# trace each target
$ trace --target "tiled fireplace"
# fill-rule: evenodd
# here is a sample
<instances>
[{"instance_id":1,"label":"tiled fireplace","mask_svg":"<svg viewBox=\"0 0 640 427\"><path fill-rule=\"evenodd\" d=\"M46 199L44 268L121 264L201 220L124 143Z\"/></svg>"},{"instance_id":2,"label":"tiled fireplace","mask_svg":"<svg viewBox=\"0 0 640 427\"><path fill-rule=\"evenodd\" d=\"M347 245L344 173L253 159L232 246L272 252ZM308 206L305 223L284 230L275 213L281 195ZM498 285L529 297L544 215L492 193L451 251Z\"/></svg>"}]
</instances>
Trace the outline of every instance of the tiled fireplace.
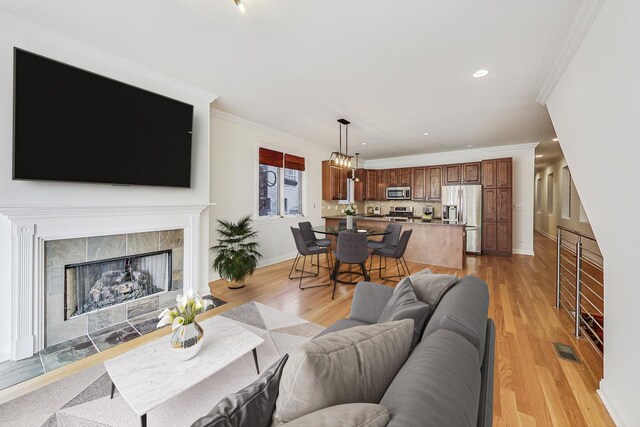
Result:
<instances>
[{"instance_id":1,"label":"tiled fireplace","mask_svg":"<svg viewBox=\"0 0 640 427\"><path fill-rule=\"evenodd\" d=\"M45 347L104 329L171 305L183 286L184 248L184 231L180 229L69 239L51 240L45 242L46 330Z\"/></svg>"},{"instance_id":2,"label":"tiled fireplace","mask_svg":"<svg viewBox=\"0 0 640 427\"><path fill-rule=\"evenodd\" d=\"M10 257L0 259L0 283L8 284L10 291L11 340L10 359L20 360L63 342L95 336L124 324L134 329L135 320L148 317L161 308L174 304L176 294L188 289L195 289L204 294L208 293L207 277L208 265L208 229L207 204L170 206L23 207L1 207L0 212L8 221L11 230ZM80 276L82 284L66 287ZM145 328L152 327L148 319Z\"/></svg>"}]
</instances>

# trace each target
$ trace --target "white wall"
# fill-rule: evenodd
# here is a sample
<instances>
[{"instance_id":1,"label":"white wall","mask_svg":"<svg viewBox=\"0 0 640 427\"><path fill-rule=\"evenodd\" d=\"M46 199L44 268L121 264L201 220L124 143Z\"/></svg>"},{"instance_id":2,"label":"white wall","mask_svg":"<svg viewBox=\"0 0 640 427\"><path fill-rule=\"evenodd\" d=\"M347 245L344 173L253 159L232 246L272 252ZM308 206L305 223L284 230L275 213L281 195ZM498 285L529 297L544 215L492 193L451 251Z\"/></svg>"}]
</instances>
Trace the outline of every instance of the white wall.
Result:
<instances>
[{"instance_id":1,"label":"white wall","mask_svg":"<svg viewBox=\"0 0 640 427\"><path fill-rule=\"evenodd\" d=\"M210 104L216 96L135 64L109 53L0 11L0 104L0 207L61 206L120 206L207 205L209 201L209 116ZM126 187L94 184L12 181L13 78L13 46L39 54L194 105L193 149L192 162L192 187L187 189L134 186ZM9 322L3 317L8 315L5 310L0 310L0 361L10 345ZM201 240L205 240L202 245L200 277L207 277L208 214L204 214ZM4 256L11 236L5 233L4 220L0 225L0 256ZM8 278L0 280L0 302L10 301ZM4 264L0 263L2 270L9 270Z\"/></svg>"},{"instance_id":2,"label":"white wall","mask_svg":"<svg viewBox=\"0 0 640 427\"><path fill-rule=\"evenodd\" d=\"M604 5L594 24L564 74L548 102L548 109L578 190L605 259L605 319L604 379L600 385L600 394L617 425L640 426L640 329L637 316L640 299L640 287L637 282L638 246L640 239L640 226L636 219L640 206L637 187L640 182L639 151L638 147L640 107L640 50L637 45L640 38L640 3L636 0L608 0ZM617 217L611 214L613 207L623 214Z\"/></svg>"},{"instance_id":3,"label":"white wall","mask_svg":"<svg viewBox=\"0 0 640 427\"><path fill-rule=\"evenodd\" d=\"M512 157L513 161L513 251L517 254L533 255L534 194L532 180L534 173L535 149L537 143L478 149L472 149L460 151L374 160L366 161L366 167L375 169L450 164L469 162L499 158Z\"/></svg>"},{"instance_id":4,"label":"white wall","mask_svg":"<svg viewBox=\"0 0 640 427\"><path fill-rule=\"evenodd\" d=\"M11 311L6 309L0 310L0 362L9 359L11 352L10 344L11 342L11 329L9 325L11 324ZM10 259L11 255L11 229L9 220L0 214L0 259ZM7 304L11 299L11 274L0 275L0 300L3 304Z\"/></svg>"},{"instance_id":5,"label":"white wall","mask_svg":"<svg viewBox=\"0 0 640 427\"><path fill-rule=\"evenodd\" d=\"M322 225L321 210L322 204L321 161L328 159L330 148L319 147L311 143L227 114L217 110L212 110L211 127L211 200L217 205L211 208L210 239L212 246L216 240L217 219L236 220L247 214L255 215L257 211L258 165L258 147L263 146L306 158L306 218L255 219L255 228L259 234L260 251L263 256L260 265L262 266L293 258L296 253L290 227L297 227L298 222L307 220L316 225ZM215 272L210 271L210 281L219 277Z\"/></svg>"}]
</instances>

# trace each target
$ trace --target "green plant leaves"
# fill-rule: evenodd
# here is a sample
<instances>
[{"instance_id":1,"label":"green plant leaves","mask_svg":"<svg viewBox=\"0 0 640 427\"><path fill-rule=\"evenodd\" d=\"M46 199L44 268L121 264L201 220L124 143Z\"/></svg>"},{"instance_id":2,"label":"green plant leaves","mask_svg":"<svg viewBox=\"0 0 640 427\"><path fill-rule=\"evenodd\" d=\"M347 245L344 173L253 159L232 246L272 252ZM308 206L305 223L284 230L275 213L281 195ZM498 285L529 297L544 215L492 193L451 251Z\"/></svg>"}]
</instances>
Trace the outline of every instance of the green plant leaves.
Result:
<instances>
[{"instance_id":1,"label":"green plant leaves","mask_svg":"<svg viewBox=\"0 0 640 427\"><path fill-rule=\"evenodd\" d=\"M218 220L219 226L217 230L218 236L218 244L211 248L216 254L212 266L212 268L218 272L223 279L230 281L242 282L248 277L252 275L257 267L258 261L262 256L258 251L259 243L254 240L257 239L257 232L252 229L252 220L250 215L242 217L237 223L225 220Z\"/></svg>"}]
</instances>

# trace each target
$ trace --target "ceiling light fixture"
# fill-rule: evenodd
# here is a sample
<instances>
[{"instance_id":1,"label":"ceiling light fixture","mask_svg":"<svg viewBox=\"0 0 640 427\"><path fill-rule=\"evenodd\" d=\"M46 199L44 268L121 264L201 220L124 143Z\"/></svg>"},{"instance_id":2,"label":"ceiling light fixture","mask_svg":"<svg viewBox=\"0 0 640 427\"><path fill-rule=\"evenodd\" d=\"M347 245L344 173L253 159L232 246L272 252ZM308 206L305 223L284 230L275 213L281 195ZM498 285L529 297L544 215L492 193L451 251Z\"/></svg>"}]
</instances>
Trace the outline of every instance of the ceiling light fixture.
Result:
<instances>
[{"instance_id":1,"label":"ceiling light fixture","mask_svg":"<svg viewBox=\"0 0 640 427\"><path fill-rule=\"evenodd\" d=\"M362 145L367 145L367 143L366 142L362 142Z\"/></svg>"},{"instance_id":2,"label":"ceiling light fixture","mask_svg":"<svg viewBox=\"0 0 640 427\"><path fill-rule=\"evenodd\" d=\"M544 156L542 154L538 154L534 157L538 158L542 158Z\"/></svg>"},{"instance_id":3,"label":"ceiling light fixture","mask_svg":"<svg viewBox=\"0 0 640 427\"><path fill-rule=\"evenodd\" d=\"M242 4L242 0L234 0L235 3L239 9L241 13L245 13L246 11L246 10L243 3Z\"/></svg>"},{"instance_id":4,"label":"ceiling light fixture","mask_svg":"<svg viewBox=\"0 0 640 427\"><path fill-rule=\"evenodd\" d=\"M348 127L350 122L343 118L338 120L340 137L339 138L339 150L331 153L329 160L331 167L343 169L354 169L358 167L358 159L359 153L356 152L355 159L353 155L349 155L348 150ZM345 129L345 152L342 151L342 134L343 126Z\"/></svg>"},{"instance_id":5,"label":"ceiling light fixture","mask_svg":"<svg viewBox=\"0 0 640 427\"><path fill-rule=\"evenodd\" d=\"M477 71L471 75L475 78L479 78L487 76L490 72L489 70L485 69L481 69Z\"/></svg>"},{"instance_id":6,"label":"ceiling light fixture","mask_svg":"<svg viewBox=\"0 0 640 427\"><path fill-rule=\"evenodd\" d=\"M428 132L423 133L424 136L427 136L431 134Z\"/></svg>"},{"instance_id":7,"label":"ceiling light fixture","mask_svg":"<svg viewBox=\"0 0 640 427\"><path fill-rule=\"evenodd\" d=\"M557 142L559 142L559 138L553 138L552 141Z\"/></svg>"}]
</instances>

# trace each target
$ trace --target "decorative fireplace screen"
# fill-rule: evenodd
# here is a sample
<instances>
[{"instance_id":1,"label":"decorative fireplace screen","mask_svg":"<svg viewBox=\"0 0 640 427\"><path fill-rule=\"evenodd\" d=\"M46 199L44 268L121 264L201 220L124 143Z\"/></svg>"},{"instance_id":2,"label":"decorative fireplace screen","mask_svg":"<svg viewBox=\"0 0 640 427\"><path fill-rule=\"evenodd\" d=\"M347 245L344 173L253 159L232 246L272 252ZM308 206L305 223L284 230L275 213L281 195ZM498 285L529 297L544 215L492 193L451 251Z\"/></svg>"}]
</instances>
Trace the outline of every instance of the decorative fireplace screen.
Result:
<instances>
[{"instance_id":1,"label":"decorative fireplace screen","mask_svg":"<svg viewBox=\"0 0 640 427\"><path fill-rule=\"evenodd\" d=\"M141 298L171 289L172 251L168 250L104 260L69 265L65 266L65 321L69 318L107 307Z\"/></svg>"}]
</instances>

